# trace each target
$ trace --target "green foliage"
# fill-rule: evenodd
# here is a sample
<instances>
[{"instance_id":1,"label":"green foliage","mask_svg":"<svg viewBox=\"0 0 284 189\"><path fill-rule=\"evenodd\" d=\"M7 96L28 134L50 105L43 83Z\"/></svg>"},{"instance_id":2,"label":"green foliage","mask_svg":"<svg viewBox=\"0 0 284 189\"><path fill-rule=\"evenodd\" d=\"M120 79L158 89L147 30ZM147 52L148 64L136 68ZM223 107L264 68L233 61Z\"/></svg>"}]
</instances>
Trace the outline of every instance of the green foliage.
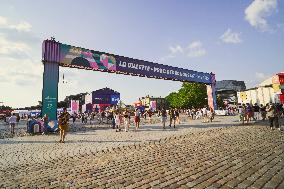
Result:
<instances>
[{"instance_id":1,"label":"green foliage","mask_svg":"<svg viewBox=\"0 0 284 189\"><path fill-rule=\"evenodd\" d=\"M203 106L208 104L207 99L207 94L206 85L197 83L190 83L184 82L180 90L177 92L173 92L169 94L166 98L166 100L170 107L175 108L182 108L199 107L203 107Z\"/></svg>"},{"instance_id":2,"label":"green foliage","mask_svg":"<svg viewBox=\"0 0 284 189\"><path fill-rule=\"evenodd\" d=\"M2 105L1 107L0 105L0 110L12 110L12 107L8 106L6 106Z\"/></svg>"}]
</instances>

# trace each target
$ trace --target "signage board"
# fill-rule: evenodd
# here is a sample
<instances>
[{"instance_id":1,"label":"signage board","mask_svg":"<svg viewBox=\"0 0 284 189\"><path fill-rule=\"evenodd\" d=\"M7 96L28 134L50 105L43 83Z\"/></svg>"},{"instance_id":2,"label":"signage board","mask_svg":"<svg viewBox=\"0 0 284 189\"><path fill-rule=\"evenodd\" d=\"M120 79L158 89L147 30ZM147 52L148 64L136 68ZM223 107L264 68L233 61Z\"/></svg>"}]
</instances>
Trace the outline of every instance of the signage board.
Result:
<instances>
[{"instance_id":1,"label":"signage board","mask_svg":"<svg viewBox=\"0 0 284 189\"><path fill-rule=\"evenodd\" d=\"M142 77L181 81L195 82L209 84L212 82L210 73L206 73L165 65L160 64L147 61L130 58L97 51L81 48L60 43L55 41L49 40L45 40L43 43L43 62L55 62L59 63L59 65L67 67L72 67L92 70L97 71L108 72L120 74L134 75ZM55 44L52 46L56 46L56 52L48 54L48 50L51 44Z\"/></svg>"}]
</instances>

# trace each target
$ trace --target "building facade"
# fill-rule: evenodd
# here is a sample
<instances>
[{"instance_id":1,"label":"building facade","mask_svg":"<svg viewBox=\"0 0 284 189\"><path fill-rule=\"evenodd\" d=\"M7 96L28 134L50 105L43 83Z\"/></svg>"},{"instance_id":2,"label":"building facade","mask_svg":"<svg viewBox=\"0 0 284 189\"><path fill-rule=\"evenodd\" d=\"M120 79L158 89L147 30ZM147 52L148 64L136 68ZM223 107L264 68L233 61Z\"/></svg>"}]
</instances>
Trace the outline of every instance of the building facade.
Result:
<instances>
[{"instance_id":1,"label":"building facade","mask_svg":"<svg viewBox=\"0 0 284 189\"><path fill-rule=\"evenodd\" d=\"M109 88L105 88L97 90L85 95L85 103L84 108L81 109L84 110L88 112L95 111L99 111L103 110L107 107L117 105L120 100L120 93Z\"/></svg>"},{"instance_id":2,"label":"building facade","mask_svg":"<svg viewBox=\"0 0 284 189\"><path fill-rule=\"evenodd\" d=\"M151 108L155 110L160 110L165 107L166 109L167 107L167 106L165 98L159 97L155 97L147 95L148 96L139 98L139 102L140 101L142 106L145 106L146 109L150 109Z\"/></svg>"},{"instance_id":3,"label":"building facade","mask_svg":"<svg viewBox=\"0 0 284 189\"><path fill-rule=\"evenodd\" d=\"M216 93L217 97L221 98L223 102L224 102L228 104L236 104L237 102L237 92L239 92L245 90L246 88L244 81L230 80L223 80L221 81L217 81L216 84Z\"/></svg>"},{"instance_id":4,"label":"building facade","mask_svg":"<svg viewBox=\"0 0 284 189\"><path fill-rule=\"evenodd\" d=\"M255 104L255 103L264 105L268 103L279 103L283 104L284 102L284 74L283 72L275 75L271 77L264 81L260 84L257 87L248 89L240 92L238 92L238 103L248 103Z\"/></svg>"}]
</instances>

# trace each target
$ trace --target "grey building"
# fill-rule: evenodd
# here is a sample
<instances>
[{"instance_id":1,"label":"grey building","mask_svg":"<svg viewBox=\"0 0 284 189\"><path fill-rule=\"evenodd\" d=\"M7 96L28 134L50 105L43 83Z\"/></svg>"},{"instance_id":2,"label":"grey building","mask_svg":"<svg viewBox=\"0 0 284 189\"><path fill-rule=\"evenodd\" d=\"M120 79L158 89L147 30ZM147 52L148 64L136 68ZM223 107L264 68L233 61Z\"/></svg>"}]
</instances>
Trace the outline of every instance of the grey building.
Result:
<instances>
[{"instance_id":1,"label":"grey building","mask_svg":"<svg viewBox=\"0 0 284 189\"><path fill-rule=\"evenodd\" d=\"M216 93L217 97L221 98L223 101L229 104L236 104L237 102L237 92L239 92L247 89L246 88L244 81L230 80L223 80L221 81L217 81L216 84Z\"/></svg>"}]
</instances>

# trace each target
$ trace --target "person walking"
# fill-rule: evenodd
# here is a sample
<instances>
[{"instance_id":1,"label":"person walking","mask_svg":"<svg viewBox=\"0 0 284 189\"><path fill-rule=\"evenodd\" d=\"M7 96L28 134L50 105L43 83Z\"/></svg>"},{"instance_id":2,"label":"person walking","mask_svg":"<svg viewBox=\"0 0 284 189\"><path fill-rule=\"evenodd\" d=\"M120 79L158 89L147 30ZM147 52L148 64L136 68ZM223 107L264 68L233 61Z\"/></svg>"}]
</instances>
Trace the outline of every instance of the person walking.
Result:
<instances>
[{"instance_id":1,"label":"person walking","mask_svg":"<svg viewBox=\"0 0 284 189\"><path fill-rule=\"evenodd\" d=\"M264 107L262 103L260 106L260 112L262 120L263 122L266 118L266 108L265 105Z\"/></svg>"},{"instance_id":2,"label":"person walking","mask_svg":"<svg viewBox=\"0 0 284 189\"><path fill-rule=\"evenodd\" d=\"M128 111L129 110L125 110L124 114L123 118L124 116L124 126L125 132L128 132L129 128L130 120L130 115Z\"/></svg>"},{"instance_id":3,"label":"person walking","mask_svg":"<svg viewBox=\"0 0 284 189\"><path fill-rule=\"evenodd\" d=\"M212 122L214 118L214 111L212 107L211 106L209 111L207 111L208 123L209 121L210 119L210 122Z\"/></svg>"},{"instance_id":4,"label":"person walking","mask_svg":"<svg viewBox=\"0 0 284 189\"><path fill-rule=\"evenodd\" d=\"M135 125L135 130L138 130L140 126L140 116L141 114L139 109L137 108L135 112L135 119L134 117Z\"/></svg>"},{"instance_id":5,"label":"person walking","mask_svg":"<svg viewBox=\"0 0 284 189\"><path fill-rule=\"evenodd\" d=\"M115 119L116 131L117 132L118 132L122 129L120 128L121 122L121 116L119 111L118 110L115 114L114 119Z\"/></svg>"},{"instance_id":6,"label":"person walking","mask_svg":"<svg viewBox=\"0 0 284 189\"><path fill-rule=\"evenodd\" d=\"M239 107L240 120L242 123L243 126L246 118L246 109L245 104L241 104L243 105Z\"/></svg>"},{"instance_id":7,"label":"person walking","mask_svg":"<svg viewBox=\"0 0 284 189\"><path fill-rule=\"evenodd\" d=\"M180 120L179 115L180 113L179 109L175 108L175 111L174 111L176 119L177 124L180 124Z\"/></svg>"},{"instance_id":8,"label":"person walking","mask_svg":"<svg viewBox=\"0 0 284 189\"><path fill-rule=\"evenodd\" d=\"M148 114L149 119L149 123L152 124L152 116L153 114L150 108L147 112Z\"/></svg>"},{"instance_id":9,"label":"person walking","mask_svg":"<svg viewBox=\"0 0 284 189\"><path fill-rule=\"evenodd\" d=\"M252 116L253 118L253 113L252 106L248 103L247 102L246 109L246 120L248 124L250 120L251 121Z\"/></svg>"},{"instance_id":10,"label":"person walking","mask_svg":"<svg viewBox=\"0 0 284 189\"><path fill-rule=\"evenodd\" d=\"M109 113L109 118L111 121L112 130L113 129L115 129L115 125L114 112L112 111L110 112Z\"/></svg>"},{"instance_id":11,"label":"person walking","mask_svg":"<svg viewBox=\"0 0 284 189\"><path fill-rule=\"evenodd\" d=\"M253 118L255 121L260 119L259 113L260 115L259 111L260 113L260 108L256 102L253 107L253 115L254 113Z\"/></svg>"},{"instance_id":12,"label":"person walking","mask_svg":"<svg viewBox=\"0 0 284 189\"><path fill-rule=\"evenodd\" d=\"M60 141L58 142L62 143L65 143L65 139L67 132L69 124L69 122L70 114L68 113L66 108L63 108L63 112L60 114L59 119L59 123L58 121L60 133Z\"/></svg>"},{"instance_id":13,"label":"person walking","mask_svg":"<svg viewBox=\"0 0 284 189\"><path fill-rule=\"evenodd\" d=\"M81 120L82 124L85 122L84 117L85 119L84 113L81 113Z\"/></svg>"},{"instance_id":14,"label":"person walking","mask_svg":"<svg viewBox=\"0 0 284 189\"><path fill-rule=\"evenodd\" d=\"M276 128L278 126L274 124L276 115L276 110L275 106L271 103L267 108L267 116L269 120L270 128L272 131L275 125Z\"/></svg>"},{"instance_id":15,"label":"person walking","mask_svg":"<svg viewBox=\"0 0 284 189\"><path fill-rule=\"evenodd\" d=\"M161 119L163 127L164 130L165 128L165 126L167 117L167 113L164 107L161 111Z\"/></svg>"},{"instance_id":16,"label":"person walking","mask_svg":"<svg viewBox=\"0 0 284 189\"><path fill-rule=\"evenodd\" d=\"M77 114L74 112L72 116L72 120L73 124L74 124L76 120Z\"/></svg>"},{"instance_id":17,"label":"person walking","mask_svg":"<svg viewBox=\"0 0 284 189\"><path fill-rule=\"evenodd\" d=\"M46 113L42 119L43 123L43 130L42 135L43 135L47 134L47 130L49 119Z\"/></svg>"},{"instance_id":18,"label":"person walking","mask_svg":"<svg viewBox=\"0 0 284 189\"><path fill-rule=\"evenodd\" d=\"M208 123L209 122L208 115L208 111L206 106L203 106L205 107L201 109L203 117L205 123Z\"/></svg>"},{"instance_id":19,"label":"person walking","mask_svg":"<svg viewBox=\"0 0 284 189\"><path fill-rule=\"evenodd\" d=\"M14 136L15 132L15 126L17 122L17 116L15 114L11 114L13 115L8 119L8 121L10 125L10 131L13 136Z\"/></svg>"},{"instance_id":20,"label":"person walking","mask_svg":"<svg viewBox=\"0 0 284 189\"><path fill-rule=\"evenodd\" d=\"M106 116L106 114L104 110L101 112L101 119L99 124L102 124L100 123L104 124L104 120Z\"/></svg>"},{"instance_id":21,"label":"person walking","mask_svg":"<svg viewBox=\"0 0 284 189\"><path fill-rule=\"evenodd\" d=\"M176 117L174 109L170 109L169 111L170 121L170 126L169 124L170 128L172 125L172 121L174 125L174 127L175 129Z\"/></svg>"},{"instance_id":22,"label":"person walking","mask_svg":"<svg viewBox=\"0 0 284 189\"><path fill-rule=\"evenodd\" d=\"M281 104L277 103L276 105L275 103L275 115L276 113L275 117L274 124L277 129L278 127L279 132L281 130L280 125L281 125L280 123L280 119L283 112L283 111L282 107L283 108Z\"/></svg>"},{"instance_id":23,"label":"person walking","mask_svg":"<svg viewBox=\"0 0 284 189\"><path fill-rule=\"evenodd\" d=\"M17 126L18 126L21 119L19 114L17 114L16 118Z\"/></svg>"}]
</instances>

